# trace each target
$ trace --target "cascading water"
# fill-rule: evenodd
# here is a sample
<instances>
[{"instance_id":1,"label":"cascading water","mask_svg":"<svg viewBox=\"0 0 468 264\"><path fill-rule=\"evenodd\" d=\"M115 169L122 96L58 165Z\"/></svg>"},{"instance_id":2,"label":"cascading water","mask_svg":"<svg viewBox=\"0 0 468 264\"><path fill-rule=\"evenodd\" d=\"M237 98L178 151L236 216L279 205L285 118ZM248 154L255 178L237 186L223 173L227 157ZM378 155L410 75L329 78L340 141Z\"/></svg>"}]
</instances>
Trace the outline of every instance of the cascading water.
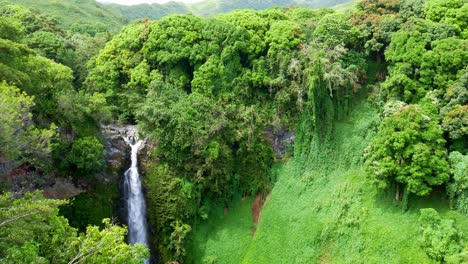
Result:
<instances>
[{"instance_id":1,"label":"cascading water","mask_svg":"<svg viewBox=\"0 0 468 264\"><path fill-rule=\"evenodd\" d=\"M148 239L146 215L146 205L142 189L140 177L138 170L137 154L139 149L144 142L133 137L128 138L124 138L131 148L131 167L125 172L124 187L124 192L127 204L129 238L129 242L132 246L137 243L143 243L148 245ZM149 263L149 260L145 260L145 264Z\"/></svg>"}]
</instances>

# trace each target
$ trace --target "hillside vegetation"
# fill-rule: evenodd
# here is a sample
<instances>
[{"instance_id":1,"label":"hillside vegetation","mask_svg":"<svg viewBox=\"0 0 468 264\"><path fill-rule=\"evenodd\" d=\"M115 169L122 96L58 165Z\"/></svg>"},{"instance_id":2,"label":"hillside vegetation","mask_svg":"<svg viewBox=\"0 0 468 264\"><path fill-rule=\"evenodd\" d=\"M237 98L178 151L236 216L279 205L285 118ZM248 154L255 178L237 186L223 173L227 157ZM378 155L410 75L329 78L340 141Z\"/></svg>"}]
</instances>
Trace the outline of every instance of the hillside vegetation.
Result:
<instances>
[{"instance_id":1,"label":"hillside vegetation","mask_svg":"<svg viewBox=\"0 0 468 264\"><path fill-rule=\"evenodd\" d=\"M131 20L143 18L158 19L170 14L184 14L191 13L199 16L208 17L214 16L221 13L226 13L238 9L249 9L260 10L273 7L286 6L301 6L313 8L317 8L332 7L338 4L342 10L352 7L352 1L348 0L335 0L331 1L317 0L272 0L254 1L232 0L207 0L191 4L182 4L184 3L171 2L163 4L143 4L128 6L113 4L108 5L119 11L127 18ZM345 3L347 4L340 5L340 4Z\"/></svg>"},{"instance_id":2,"label":"hillside vegetation","mask_svg":"<svg viewBox=\"0 0 468 264\"><path fill-rule=\"evenodd\" d=\"M89 27L53 19L50 12L62 1L27 2L33 9L20 5L4 4L0 6L0 154L0 263L138 263L148 256L148 246L158 262L165 263L468 263L468 159L467 155L468 117L468 3L462 0L362 0L347 12L305 7L276 7L260 10L242 9L207 17L190 14L172 14L157 20L135 20L114 34L113 29L120 17L105 12L98 16L92 10L112 8L89 1L64 1L64 5L84 10L91 16ZM105 159L106 150L100 124L138 124L141 136L147 138L150 148L141 163L151 241L150 245L129 246L124 241L125 229L105 218L112 217L118 182L104 177L110 168ZM67 179L73 185L88 187L88 191L73 198L71 202L47 199L39 192L29 192L41 188L57 178ZM240 1L214 7L224 12ZM260 0L251 7L260 8L273 2ZM202 2L199 7L205 12L213 12Z\"/></svg>"},{"instance_id":3,"label":"hillside vegetation","mask_svg":"<svg viewBox=\"0 0 468 264\"><path fill-rule=\"evenodd\" d=\"M202 16L212 16L220 13L224 13L232 11L238 9L249 9L260 10L269 8L273 7L284 6L301 6L313 8L318 8L331 7L343 3L350 1L348 0L333 0L329 1L317 0L265 0L261 1L223 0L206 0L201 2L190 5L190 9L194 14Z\"/></svg>"},{"instance_id":4,"label":"hillside vegetation","mask_svg":"<svg viewBox=\"0 0 468 264\"><path fill-rule=\"evenodd\" d=\"M99 3L94 0L67 0L47 1L25 0L8 0L2 2L0 5L11 4L16 4L26 6L34 11L36 10L54 20L60 25L66 29L81 33L90 32L107 32L105 31L117 32L123 25L127 23L127 19L117 11L105 5Z\"/></svg>"}]
</instances>

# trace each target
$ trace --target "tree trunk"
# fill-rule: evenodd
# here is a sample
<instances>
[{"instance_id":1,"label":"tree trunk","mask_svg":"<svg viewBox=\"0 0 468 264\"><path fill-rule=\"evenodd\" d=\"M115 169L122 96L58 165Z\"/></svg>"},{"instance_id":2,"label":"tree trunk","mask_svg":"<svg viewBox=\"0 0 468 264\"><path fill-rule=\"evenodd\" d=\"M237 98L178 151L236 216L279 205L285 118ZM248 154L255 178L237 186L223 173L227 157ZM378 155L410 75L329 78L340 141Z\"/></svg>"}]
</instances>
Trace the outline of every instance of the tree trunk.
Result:
<instances>
[{"instance_id":1,"label":"tree trunk","mask_svg":"<svg viewBox=\"0 0 468 264\"><path fill-rule=\"evenodd\" d=\"M402 205L402 213L406 212L406 211L408 207L408 199L409 193L407 189L407 188L406 184L403 188L403 192Z\"/></svg>"},{"instance_id":2,"label":"tree trunk","mask_svg":"<svg viewBox=\"0 0 468 264\"><path fill-rule=\"evenodd\" d=\"M400 188L399 183L396 183L396 190L395 199L396 201L400 201Z\"/></svg>"},{"instance_id":3,"label":"tree trunk","mask_svg":"<svg viewBox=\"0 0 468 264\"><path fill-rule=\"evenodd\" d=\"M378 51L376 55L376 60L377 64L380 64L378 65L382 64L382 54L381 56L380 51Z\"/></svg>"}]
</instances>

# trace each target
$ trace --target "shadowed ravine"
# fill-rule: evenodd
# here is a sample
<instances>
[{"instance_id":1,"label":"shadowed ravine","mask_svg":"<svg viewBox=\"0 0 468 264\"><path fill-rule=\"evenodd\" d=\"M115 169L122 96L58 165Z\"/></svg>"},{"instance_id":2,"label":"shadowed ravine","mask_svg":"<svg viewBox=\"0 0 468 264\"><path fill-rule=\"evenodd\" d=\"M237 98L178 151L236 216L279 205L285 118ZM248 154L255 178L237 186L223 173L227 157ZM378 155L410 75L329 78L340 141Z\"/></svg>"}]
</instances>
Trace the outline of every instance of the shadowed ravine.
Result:
<instances>
[{"instance_id":1,"label":"shadowed ravine","mask_svg":"<svg viewBox=\"0 0 468 264\"><path fill-rule=\"evenodd\" d=\"M133 245L137 243L143 243L148 245L148 238L146 216L146 205L143 193L138 167L137 155L138 151L144 142L134 137L127 137L129 138L124 138L131 148L131 167L125 172L124 189L124 194L127 200L128 224L129 243ZM149 260L145 260L145 263L149 263Z\"/></svg>"}]
</instances>

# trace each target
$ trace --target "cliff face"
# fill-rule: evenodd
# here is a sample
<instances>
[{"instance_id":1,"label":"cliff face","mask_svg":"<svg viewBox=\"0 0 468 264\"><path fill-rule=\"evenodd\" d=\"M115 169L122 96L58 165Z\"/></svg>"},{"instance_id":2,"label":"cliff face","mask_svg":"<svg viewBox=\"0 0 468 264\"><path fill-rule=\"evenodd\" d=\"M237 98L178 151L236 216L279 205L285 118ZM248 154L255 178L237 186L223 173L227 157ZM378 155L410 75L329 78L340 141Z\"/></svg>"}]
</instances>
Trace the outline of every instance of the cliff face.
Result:
<instances>
[{"instance_id":1,"label":"cliff face","mask_svg":"<svg viewBox=\"0 0 468 264\"><path fill-rule=\"evenodd\" d=\"M105 158L109 169L107 175L100 175L109 178L108 180L118 178L125 168L128 162L128 158L130 154L130 148L126 142L125 143L124 137L134 136L136 133L136 126L127 125L129 126L111 124L111 125L102 126L101 130L103 135L105 148Z\"/></svg>"},{"instance_id":2,"label":"cliff face","mask_svg":"<svg viewBox=\"0 0 468 264\"><path fill-rule=\"evenodd\" d=\"M105 152L106 150L105 158L108 165L108 180L113 179L120 178L122 173L123 173L129 164L129 160L131 148L130 147L125 140L125 138L139 138L138 130L136 125L118 125L112 124L110 125L102 126L102 132L105 143ZM138 159L141 165L145 163L154 145L151 141L146 140L138 153Z\"/></svg>"}]
</instances>

